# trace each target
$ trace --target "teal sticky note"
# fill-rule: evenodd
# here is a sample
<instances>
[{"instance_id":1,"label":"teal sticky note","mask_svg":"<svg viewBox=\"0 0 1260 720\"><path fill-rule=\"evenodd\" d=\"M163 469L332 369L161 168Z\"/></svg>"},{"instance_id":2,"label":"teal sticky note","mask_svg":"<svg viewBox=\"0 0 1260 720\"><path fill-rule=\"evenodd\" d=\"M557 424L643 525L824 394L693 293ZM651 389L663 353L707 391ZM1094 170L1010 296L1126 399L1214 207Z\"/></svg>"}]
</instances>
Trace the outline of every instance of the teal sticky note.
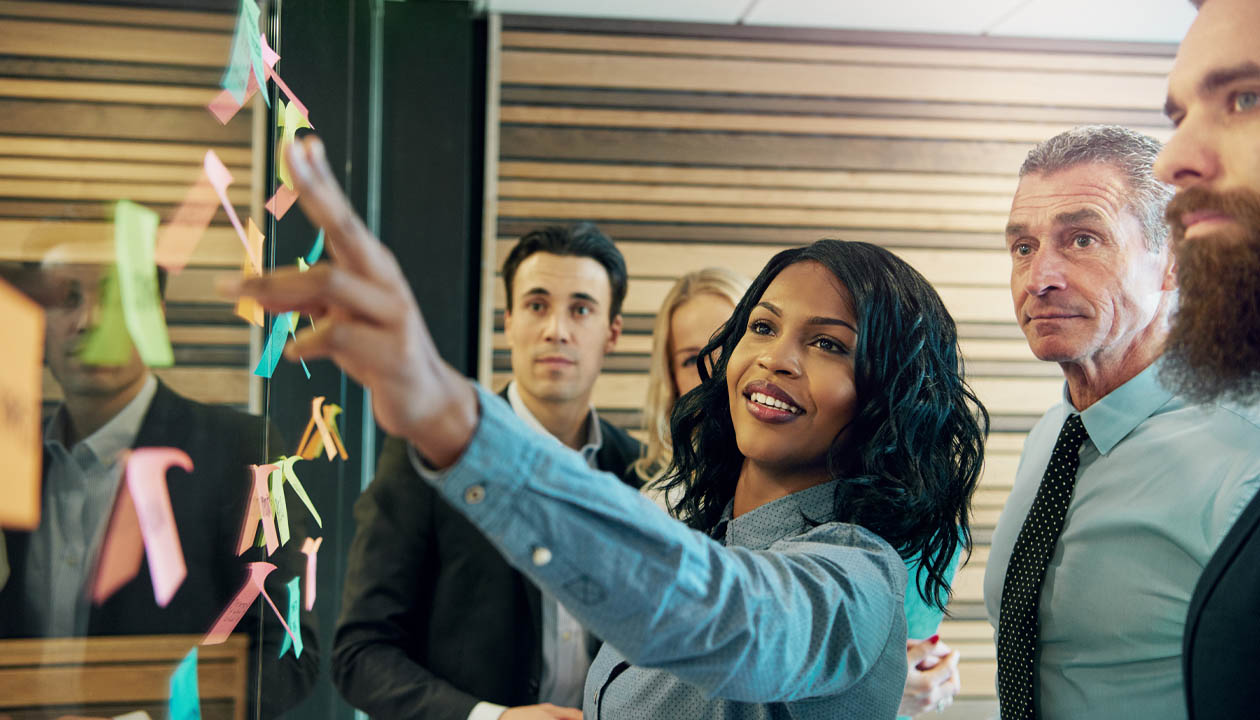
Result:
<instances>
[{"instance_id":1,"label":"teal sticky note","mask_svg":"<svg viewBox=\"0 0 1260 720\"><path fill-rule=\"evenodd\" d=\"M287 632L285 635L279 656L282 657L292 646L296 657L300 658L303 649L303 645L300 628L300 612L301 602L299 577L295 576L287 584L289 604L288 602L287 622L296 640L296 644Z\"/></svg>"},{"instance_id":2,"label":"teal sticky note","mask_svg":"<svg viewBox=\"0 0 1260 720\"><path fill-rule=\"evenodd\" d=\"M290 313L289 334L296 342L296 328L300 318L297 312ZM311 373L303 358L299 354L299 360L308 381L311 377Z\"/></svg>"},{"instance_id":3,"label":"teal sticky note","mask_svg":"<svg viewBox=\"0 0 1260 720\"><path fill-rule=\"evenodd\" d=\"M115 205L114 229L119 287L125 323L130 336L146 365L153 367L168 367L175 364L167 330L157 278L155 255L156 237L159 219L156 212L126 200L120 200Z\"/></svg>"},{"instance_id":4,"label":"teal sticky note","mask_svg":"<svg viewBox=\"0 0 1260 720\"><path fill-rule=\"evenodd\" d=\"M170 720L197 720L201 719L197 667L198 659L197 648L195 645L177 667L170 680L170 694L168 709Z\"/></svg>"},{"instance_id":5,"label":"teal sticky note","mask_svg":"<svg viewBox=\"0 0 1260 720\"><path fill-rule=\"evenodd\" d=\"M269 95L266 91L265 77L259 26L260 11L255 0L241 0L238 12L229 58L229 63L221 80L221 87L228 91L238 103L243 104L247 95L251 73L266 103L270 106Z\"/></svg>"},{"instance_id":6,"label":"teal sticky note","mask_svg":"<svg viewBox=\"0 0 1260 720\"><path fill-rule=\"evenodd\" d=\"M100 280L98 295L97 322L89 329L78 349L78 357L84 364L102 366L117 366L125 364L131 359L133 346L126 324L120 291L117 267L112 265Z\"/></svg>"},{"instance_id":7,"label":"teal sticky note","mask_svg":"<svg viewBox=\"0 0 1260 720\"><path fill-rule=\"evenodd\" d=\"M316 263L322 255L325 243L324 232L322 228L318 233L315 241L311 249L305 259L306 265L312 265Z\"/></svg>"},{"instance_id":8,"label":"teal sticky note","mask_svg":"<svg viewBox=\"0 0 1260 720\"><path fill-rule=\"evenodd\" d=\"M271 332L264 347L258 365L252 373L261 377L271 378L283 353L283 349L291 330L291 322L290 313L280 313L274 317Z\"/></svg>"}]
</instances>

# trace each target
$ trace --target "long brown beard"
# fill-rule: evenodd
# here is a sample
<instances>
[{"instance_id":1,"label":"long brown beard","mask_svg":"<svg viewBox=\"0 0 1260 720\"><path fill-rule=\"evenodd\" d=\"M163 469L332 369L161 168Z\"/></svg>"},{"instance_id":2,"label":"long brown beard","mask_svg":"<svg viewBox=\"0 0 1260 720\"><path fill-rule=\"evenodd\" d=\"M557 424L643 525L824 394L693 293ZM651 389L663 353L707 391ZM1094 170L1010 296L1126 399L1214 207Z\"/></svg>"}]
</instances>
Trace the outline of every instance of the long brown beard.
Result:
<instances>
[{"instance_id":1,"label":"long brown beard","mask_svg":"<svg viewBox=\"0 0 1260 720\"><path fill-rule=\"evenodd\" d=\"M1238 190L1220 194L1195 187L1178 193L1165 214L1172 228L1173 248L1176 255L1180 300L1167 343L1162 373L1165 381L1194 402L1224 399L1247 402L1260 399L1260 193ZM1225 212L1237 220L1241 228L1186 241L1180 219L1184 213L1208 208Z\"/></svg>"}]
</instances>

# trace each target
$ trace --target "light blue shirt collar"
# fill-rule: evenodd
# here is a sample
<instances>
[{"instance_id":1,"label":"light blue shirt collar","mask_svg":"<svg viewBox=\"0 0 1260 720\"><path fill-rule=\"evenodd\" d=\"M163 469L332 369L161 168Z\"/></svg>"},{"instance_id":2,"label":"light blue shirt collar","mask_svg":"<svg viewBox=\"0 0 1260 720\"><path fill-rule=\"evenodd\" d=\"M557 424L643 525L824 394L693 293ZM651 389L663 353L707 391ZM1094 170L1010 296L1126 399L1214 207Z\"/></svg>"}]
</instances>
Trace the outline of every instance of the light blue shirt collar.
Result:
<instances>
[{"instance_id":1,"label":"light blue shirt collar","mask_svg":"<svg viewBox=\"0 0 1260 720\"><path fill-rule=\"evenodd\" d=\"M1141 372L1099 400L1079 414L1092 442L1100 454L1106 455L1145 420L1151 416L1175 396L1157 380L1162 361L1157 360ZM1076 413L1065 381L1063 392L1063 404L1067 414Z\"/></svg>"},{"instance_id":2,"label":"light blue shirt collar","mask_svg":"<svg viewBox=\"0 0 1260 720\"><path fill-rule=\"evenodd\" d=\"M789 536L802 534L809 523L824 523L834 520L834 502L836 486L841 480L831 480L771 501L733 519L733 500L729 502L721 520L726 523L724 544L758 550L765 550L775 542Z\"/></svg>"},{"instance_id":3,"label":"light blue shirt collar","mask_svg":"<svg viewBox=\"0 0 1260 720\"><path fill-rule=\"evenodd\" d=\"M530 411L524 402L514 380L507 385L506 393L509 403L517 417L524 421L527 426L545 436L552 435ZM594 468L595 456L602 447L602 432L595 409L591 407L589 411L587 425L587 439L579 451L589 464Z\"/></svg>"}]
</instances>

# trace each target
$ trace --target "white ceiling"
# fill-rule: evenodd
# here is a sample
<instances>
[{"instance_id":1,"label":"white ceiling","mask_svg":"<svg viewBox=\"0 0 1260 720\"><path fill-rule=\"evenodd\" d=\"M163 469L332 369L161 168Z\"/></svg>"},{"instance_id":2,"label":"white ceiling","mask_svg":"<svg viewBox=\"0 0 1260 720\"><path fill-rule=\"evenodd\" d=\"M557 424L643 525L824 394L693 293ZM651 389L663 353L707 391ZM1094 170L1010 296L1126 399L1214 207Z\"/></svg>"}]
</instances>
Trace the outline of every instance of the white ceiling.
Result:
<instances>
[{"instance_id":1,"label":"white ceiling","mask_svg":"<svg viewBox=\"0 0 1260 720\"><path fill-rule=\"evenodd\" d=\"M480 0L492 12L736 24L962 34L1020 37L1177 43L1193 20L1195 11L1188 0Z\"/></svg>"}]
</instances>

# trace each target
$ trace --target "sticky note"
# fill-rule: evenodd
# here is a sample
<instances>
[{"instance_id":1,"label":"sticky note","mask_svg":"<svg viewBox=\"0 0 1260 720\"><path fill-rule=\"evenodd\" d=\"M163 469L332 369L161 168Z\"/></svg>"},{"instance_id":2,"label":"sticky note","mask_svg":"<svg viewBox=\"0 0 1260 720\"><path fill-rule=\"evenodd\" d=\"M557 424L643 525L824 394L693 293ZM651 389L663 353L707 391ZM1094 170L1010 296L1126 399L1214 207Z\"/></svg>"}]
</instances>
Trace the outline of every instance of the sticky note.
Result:
<instances>
[{"instance_id":1,"label":"sticky note","mask_svg":"<svg viewBox=\"0 0 1260 720\"><path fill-rule=\"evenodd\" d=\"M115 206L114 230L119 283L125 323L132 340L145 364L151 367L169 367L175 363L167 331L157 279L157 271L154 257L158 216L155 212L126 200L119 200Z\"/></svg>"},{"instance_id":2,"label":"sticky note","mask_svg":"<svg viewBox=\"0 0 1260 720\"><path fill-rule=\"evenodd\" d=\"M264 59L263 66L266 77L272 80L277 86L289 99L290 103L296 106L296 110L310 127L309 114L307 108L296 96L274 69L275 62L268 64ZM279 56L270 48L265 36L260 34L259 41L263 58L271 58L278 62ZM260 85L265 84L261 80Z\"/></svg>"},{"instance_id":3,"label":"sticky note","mask_svg":"<svg viewBox=\"0 0 1260 720\"><path fill-rule=\"evenodd\" d=\"M279 313L273 319L272 328L264 347L258 364L252 374L262 377L271 378L283 353L283 348L292 330L291 319L291 313Z\"/></svg>"},{"instance_id":4,"label":"sticky note","mask_svg":"<svg viewBox=\"0 0 1260 720\"><path fill-rule=\"evenodd\" d=\"M160 229L155 254L155 261L174 275L182 271L202 238L220 204L215 192L208 179L203 167L198 174L197 180L189 189L170 221Z\"/></svg>"},{"instance_id":5,"label":"sticky note","mask_svg":"<svg viewBox=\"0 0 1260 720\"><path fill-rule=\"evenodd\" d=\"M200 720L201 716L197 669L198 669L198 656L197 649L195 645L179 664L170 679L169 720Z\"/></svg>"},{"instance_id":6,"label":"sticky note","mask_svg":"<svg viewBox=\"0 0 1260 720\"><path fill-rule=\"evenodd\" d=\"M299 316L297 312L290 312L289 331L290 336L296 341L296 328L299 321ZM308 367L305 362L303 357L299 354L299 361L307 379L311 379L311 374Z\"/></svg>"},{"instance_id":7,"label":"sticky note","mask_svg":"<svg viewBox=\"0 0 1260 720\"><path fill-rule=\"evenodd\" d=\"M248 577L241 589L216 620L200 644L205 645L221 644L228 638L255 599L261 594L269 605L292 640L298 642L285 620L265 590L264 583L266 577L277 568L269 562L251 562L247 564Z\"/></svg>"},{"instance_id":8,"label":"sticky note","mask_svg":"<svg viewBox=\"0 0 1260 720\"><path fill-rule=\"evenodd\" d=\"M6 352L0 355L0 457L4 458L4 472L0 473L0 526L34 531L39 522L41 505L40 490L42 474L41 419L41 396L45 322L43 309L5 281L0 280L0 318L4 319Z\"/></svg>"},{"instance_id":9,"label":"sticky note","mask_svg":"<svg viewBox=\"0 0 1260 720\"><path fill-rule=\"evenodd\" d=\"M324 248L325 241L324 230L320 229L311 249L306 256L305 260L308 265L313 265L321 258Z\"/></svg>"},{"instance_id":10,"label":"sticky note","mask_svg":"<svg viewBox=\"0 0 1260 720\"><path fill-rule=\"evenodd\" d=\"M138 516L127 484L123 483L119 489L103 541L92 584L92 601L98 605L102 604L118 590L132 580L139 572L144 555L144 545Z\"/></svg>"},{"instance_id":11,"label":"sticky note","mask_svg":"<svg viewBox=\"0 0 1260 720\"><path fill-rule=\"evenodd\" d=\"M282 219L299 197L299 193L287 186L282 184L277 190L275 194L266 202L265 207L277 220Z\"/></svg>"},{"instance_id":12,"label":"sticky note","mask_svg":"<svg viewBox=\"0 0 1260 720\"><path fill-rule=\"evenodd\" d=\"M217 195L235 230L247 253L250 253L250 242L244 229L227 195L227 189L234 180L231 174L213 150L208 150L204 157L203 166L206 177Z\"/></svg>"},{"instance_id":13,"label":"sticky note","mask_svg":"<svg viewBox=\"0 0 1260 720\"><path fill-rule=\"evenodd\" d=\"M270 556L279 546L278 537L273 517L267 480L271 472L277 469L276 464L250 465L253 479L247 509L238 543L238 555L243 554L252 544L257 532L258 525L261 521L263 528L263 536Z\"/></svg>"},{"instance_id":14,"label":"sticky note","mask_svg":"<svg viewBox=\"0 0 1260 720\"><path fill-rule=\"evenodd\" d=\"M313 539L307 536L300 551L306 555L306 590L305 594L306 604L306 610L312 611L316 596L316 583L317 553L322 543L322 537Z\"/></svg>"},{"instance_id":15,"label":"sticky note","mask_svg":"<svg viewBox=\"0 0 1260 720\"><path fill-rule=\"evenodd\" d=\"M239 104L243 104L247 98L247 89L251 73L260 89L265 86L263 52L259 40L259 22L260 12L255 0L241 0L229 57L229 64L221 80L221 85L233 98Z\"/></svg>"},{"instance_id":16,"label":"sticky note","mask_svg":"<svg viewBox=\"0 0 1260 720\"><path fill-rule=\"evenodd\" d=\"M100 280L96 312L97 322L87 332L78 350L79 359L85 364L103 366L116 366L125 364L132 359L133 345L126 323L121 294L117 265L112 265Z\"/></svg>"},{"instance_id":17,"label":"sticky note","mask_svg":"<svg viewBox=\"0 0 1260 720\"><path fill-rule=\"evenodd\" d=\"M288 520L287 505L283 489L284 479L283 471L278 468L270 473L269 479L271 504L274 514L280 545L286 545L290 538L290 529Z\"/></svg>"},{"instance_id":18,"label":"sticky note","mask_svg":"<svg viewBox=\"0 0 1260 720\"><path fill-rule=\"evenodd\" d=\"M234 314L248 322L259 327L265 327L265 311L257 301L248 296L241 296L238 300L234 309ZM247 255L242 262L242 275L247 278L258 276L254 271L252 262Z\"/></svg>"},{"instance_id":19,"label":"sticky note","mask_svg":"<svg viewBox=\"0 0 1260 720\"><path fill-rule=\"evenodd\" d=\"M338 455L344 460L348 460L348 455L341 440L337 425L336 418L342 411L339 406L331 403L325 405L322 410L326 426L332 439Z\"/></svg>"},{"instance_id":20,"label":"sticky note","mask_svg":"<svg viewBox=\"0 0 1260 720\"><path fill-rule=\"evenodd\" d=\"M285 479L311 514L318 526L322 527L322 520L294 469L294 465L303 458L299 456L281 457L279 461Z\"/></svg>"},{"instance_id":21,"label":"sticky note","mask_svg":"<svg viewBox=\"0 0 1260 720\"><path fill-rule=\"evenodd\" d=\"M310 124L299 110L299 103L290 102L277 109L277 120L278 126L281 130L281 142L276 154L277 160L276 167L278 179L288 188L293 188L293 183L286 157L286 149L295 142L297 129L310 128Z\"/></svg>"},{"instance_id":22,"label":"sticky note","mask_svg":"<svg viewBox=\"0 0 1260 720\"><path fill-rule=\"evenodd\" d=\"M324 449L330 461L334 456L335 448L321 409L325 396L318 396L312 399L311 417L300 441L298 454L305 459L313 459L318 455L319 449L313 449L311 444L315 439L314 430L318 430L320 443L320 448Z\"/></svg>"},{"instance_id":23,"label":"sticky note","mask_svg":"<svg viewBox=\"0 0 1260 720\"><path fill-rule=\"evenodd\" d=\"M288 592L288 626L291 630L290 634L285 637L279 654L281 658L290 648L294 649L295 657L300 658L303 650L300 627L301 593L299 582L299 577L295 576L286 585Z\"/></svg>"},{"instance_id":24,"label":"sticky note","mask_svg":"<svg viewBox=\"0 0 1260 720\"><path fill-rule=\"evenodd\" d=\"M187 572L168 492L166 473L170 467L179 467L190 473L193 469L193 462L183 450L171 447L136 448L128 456L125 469L127 487L132 497L142 536L154 591L155 600L160 607L166 607L186 576Z\"/></svg>"}]
</instances>

